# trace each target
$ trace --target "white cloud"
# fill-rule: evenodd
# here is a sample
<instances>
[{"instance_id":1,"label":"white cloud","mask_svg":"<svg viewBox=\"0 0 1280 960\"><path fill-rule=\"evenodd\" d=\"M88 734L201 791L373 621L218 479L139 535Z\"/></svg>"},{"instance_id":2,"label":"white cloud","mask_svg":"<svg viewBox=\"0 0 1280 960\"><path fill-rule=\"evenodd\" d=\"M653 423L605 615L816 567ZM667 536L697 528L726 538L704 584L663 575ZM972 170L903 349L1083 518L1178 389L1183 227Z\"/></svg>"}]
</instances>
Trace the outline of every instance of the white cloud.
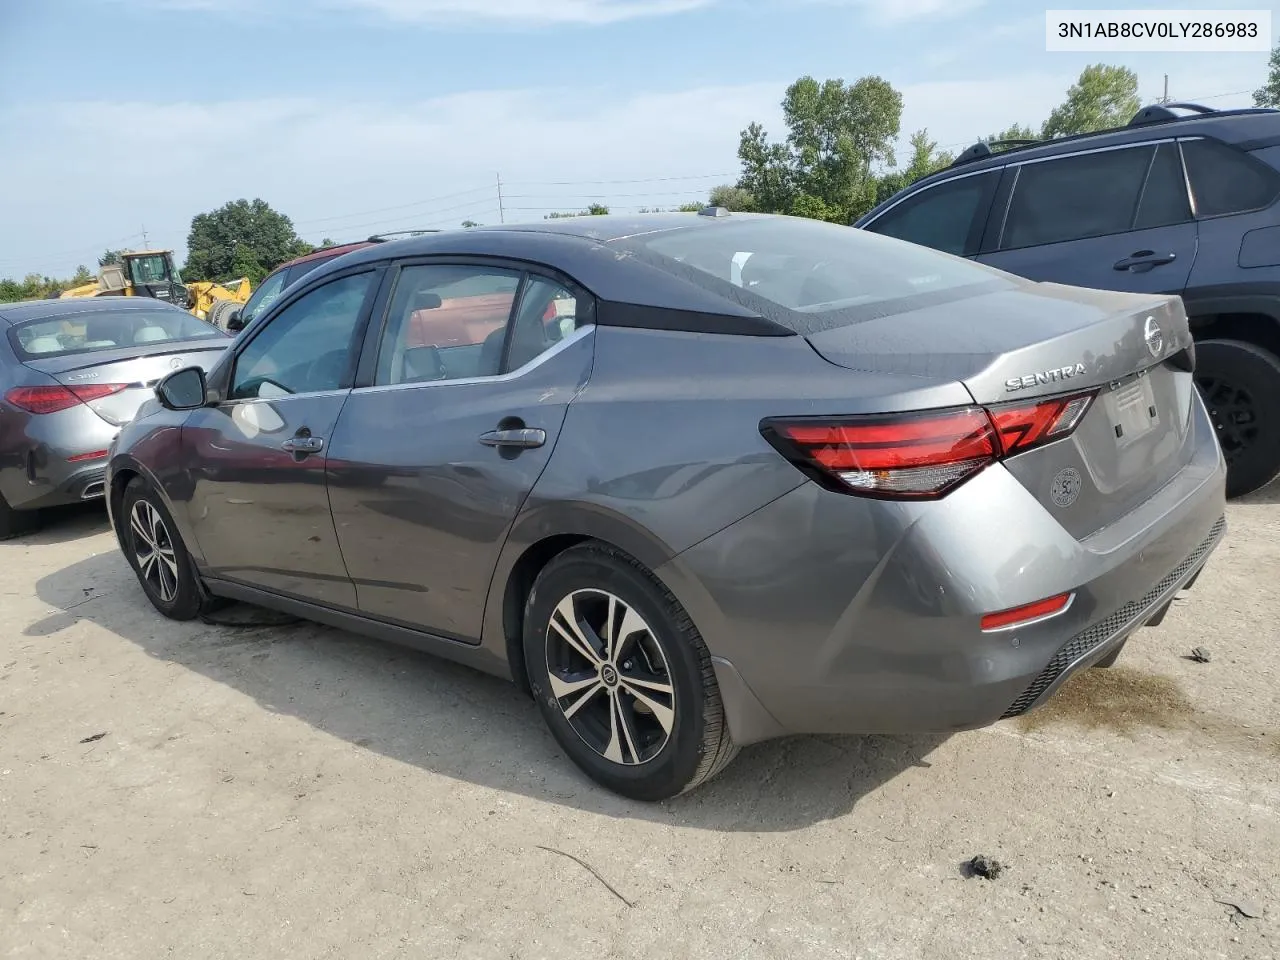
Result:
<instances>
[{"instance_id":1,"label":"white cloud","mask_svg":"<svg viewBox=\"0 0 1280 960\"><path fill-rule=\"evenodd\" d=\"M456 225L465 219L498 222L495 174L502 173L507 221L536 219L549 210L576 209L597 198L619 209L703 200L711 186L736 178L738 131L754 118L780 129L778 102L785 81L616 97L606 90L480 91L402 104L293 99L213 103L82 102L0 112L0 126L32 145L7 163L7 179L24 187L0 194L0 277L30 270L66 272L100 252L96 247L147 227L151 242L183 249L191 216L238 197L261 197L292 217L307 239L362 237L381 229Z\"/></svg>"},{"instance_id":2,"label":"white cloud","mask_svg":"<svg viewBox=\"0 0 1280 960\"><path fill-rule=\"evenodd\" d=\"M711 4L717 0L116 0L125 3L146 3L168 9L214 11L234 16L249 15L257 17L271 13L314 13L321 8L363 11L398 22L447 23L475 23L493 26L565 25L570 24L603 25L641 18L678 14Z\"/></svg>"},{"instance_id":3,"label":"white cloud","mask_svg":"<svg viewBox=\"0 0 1280 960\"><path fill-rule=\"evenodd\" d=\"M949 20L971 12L985 5L986 0L812 0L818 2L843 6L851 6L863 9L871 20L879 24L898 24L926 19Z\"/></svg>"}]
</instances>

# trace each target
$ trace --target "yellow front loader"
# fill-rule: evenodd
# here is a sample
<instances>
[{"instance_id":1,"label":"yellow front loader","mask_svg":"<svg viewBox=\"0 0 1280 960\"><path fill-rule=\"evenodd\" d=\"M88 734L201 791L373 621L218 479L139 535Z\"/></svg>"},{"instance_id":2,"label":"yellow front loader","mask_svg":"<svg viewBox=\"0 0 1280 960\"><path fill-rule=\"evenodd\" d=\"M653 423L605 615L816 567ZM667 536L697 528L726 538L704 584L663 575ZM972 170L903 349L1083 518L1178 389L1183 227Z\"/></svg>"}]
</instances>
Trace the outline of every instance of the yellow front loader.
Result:
<instances>
[{"instance_id":1,"label":"yellow front loader","mask_svg":"<svg viewBox=\"0 0 1280 960\"><path fill-rule=\"evenodd\" d=\"M64 291L60 296L66 298L106 296L146 296L172 303L211 323L247 302L251 292L249 279L245 278L225 284L207 281L183 283L171 250L157 251L134 251L121 253L121 263L103 267L96 280Z\"/></svg>"}]
</instances>

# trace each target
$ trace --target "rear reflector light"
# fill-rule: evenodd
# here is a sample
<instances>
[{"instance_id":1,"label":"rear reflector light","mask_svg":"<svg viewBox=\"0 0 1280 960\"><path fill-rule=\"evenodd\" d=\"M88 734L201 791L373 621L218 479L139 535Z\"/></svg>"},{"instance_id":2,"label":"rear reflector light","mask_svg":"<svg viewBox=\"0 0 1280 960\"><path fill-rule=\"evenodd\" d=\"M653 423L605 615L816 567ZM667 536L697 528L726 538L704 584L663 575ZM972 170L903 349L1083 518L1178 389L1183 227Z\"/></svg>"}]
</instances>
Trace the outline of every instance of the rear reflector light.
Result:
<instances>
[{"instance_id":1,"label":"rear reflector light","mask_svg":"<svg viewBox=\"0 0 1280 960\"><path fill-rule=\"evenodd\" d=\"M767 419L760 424L761 433L787 459L828 489L884 499L937 499L991 463L1069 436L1083 419L1097 392L1092 391L1026 403L1006 404L985 408L977 406L877 416Z\"/></svg>"},{"instance_id":2,"label":"rear reflector light","mask_svg":"<svg viewBox=\"0 0 1280 960\"><path fill-rule=\"evenodd\" d=\"M1069 607L1075 594L1061 594L1018 607L985 615L981 618L981 627L983 631L991 631L1026 625L1043 620L1061 613Z\"/></svg>"},{"instance_id":3,"label":"rear reflector light","mask_svg":"<svg viewBox=\"0 0 1280 960\"><path fill-rule=\"evenodd\" d=\"M67 458L67 462L74 463L102 459L108 455L108 450L101 450L74 455Z\"/></svg>"},{"instance_id":4,"label":"rear reflector light","mask_svg":"<svg viewBox=\"0 0 1280 960\"><path fill-rule=\"evenodd\" d=\"M104 398L120 392L127 388L128 384L88 384L71 387L56 385L12 388L5 395L5 400L12 405L33 414L47 414L59 412L77 405Z\"/></svg>"}]
</instances>

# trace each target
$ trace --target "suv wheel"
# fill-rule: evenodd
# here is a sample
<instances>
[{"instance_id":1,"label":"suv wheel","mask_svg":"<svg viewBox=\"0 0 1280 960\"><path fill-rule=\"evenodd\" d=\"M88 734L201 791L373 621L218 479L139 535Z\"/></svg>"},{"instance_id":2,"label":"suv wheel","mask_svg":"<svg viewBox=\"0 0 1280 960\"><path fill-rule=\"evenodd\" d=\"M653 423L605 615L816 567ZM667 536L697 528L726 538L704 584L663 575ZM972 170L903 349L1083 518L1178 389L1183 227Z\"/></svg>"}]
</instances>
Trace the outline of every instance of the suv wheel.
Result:
<instances>
[{"instance_id":1,"label":"suv wheel","mask_svg":"<svg viewBox=\"0 0 1280 960\"><path fill-rule=\"evenodd\" d=\"M1267 484L1280 473L1280 360L1264 349L1244 341L1217 339L1197 342L1195 379L1207 407L1228 465L1227 496L1233 498L1249 493Z\"/></svg>"}]
</instances>

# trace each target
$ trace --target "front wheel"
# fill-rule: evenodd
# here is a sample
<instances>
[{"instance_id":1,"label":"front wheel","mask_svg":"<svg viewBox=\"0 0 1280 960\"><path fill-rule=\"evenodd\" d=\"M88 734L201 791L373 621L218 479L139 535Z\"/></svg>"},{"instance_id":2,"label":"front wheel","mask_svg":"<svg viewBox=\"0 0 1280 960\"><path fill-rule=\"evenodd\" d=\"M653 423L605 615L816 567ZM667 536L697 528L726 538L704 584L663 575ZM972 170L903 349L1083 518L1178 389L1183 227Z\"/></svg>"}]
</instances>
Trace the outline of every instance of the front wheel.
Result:
<instances>
[{"instance_id":1,"label":"front wheel","mask_svg":"<svg viewBox=\"0 0 1280 960\"><path fill-rule=\"evenodd\" d=\"M1244 341L1213 339L1197 343L1195 381L1207 408L1228 466L1226 491L1229 498L1240 497L1264 486L1280 474L1280 360L1265 349Z\"/></svg>"},{"instance_id":2,"label":"front wheel","mask_svg":"<svg viewBox=\"0 0 1280 960\"><path fill-rule=\"evenodd\" d=\"M126 488L121 504L120 523L122 528L121 545L147 597L160 613L173 620L191 620L201 612L202 600L191 558L177 533L176 525L157 492L141 478L134 477Z\"/></svg>"},{"instance_id":3,"label":"front wheel","mask_svg":"<svg viewBox=\"0 0 1280 960\"><path fill-rule=\"evenodd\" d=\"M555 739L578 767L599 784L634 800L656 801L670 798L713 778L738 752L729 734L709 652L686 612L664 586L637 561L604 544L586 544L571 548L553 559L539 575L526 605L523 635L526 664L535 700Z\"/></svg>"}]
</instances>

